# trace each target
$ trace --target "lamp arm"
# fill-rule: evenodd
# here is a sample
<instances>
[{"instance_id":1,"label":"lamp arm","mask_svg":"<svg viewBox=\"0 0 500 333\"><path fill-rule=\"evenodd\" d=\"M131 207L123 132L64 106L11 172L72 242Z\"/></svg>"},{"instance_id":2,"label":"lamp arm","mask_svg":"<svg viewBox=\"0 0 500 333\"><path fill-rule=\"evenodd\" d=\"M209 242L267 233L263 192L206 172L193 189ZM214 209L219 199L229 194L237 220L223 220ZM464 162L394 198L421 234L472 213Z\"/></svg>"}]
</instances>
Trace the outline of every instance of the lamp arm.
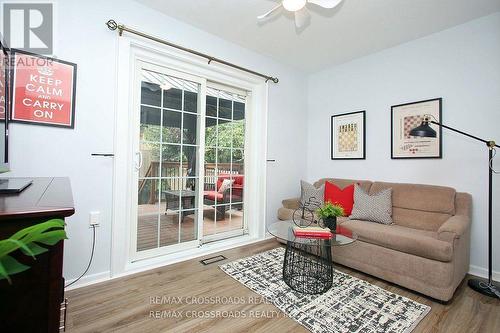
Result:
<instances>
[{"instance_id":1,"label":"lamp arm","mask_svg":"<svg viewBox=\"0 0 500 333\"><path fill-rule=\"evenodd\" d=\"M494 147L496 147L500 148L500 146L496 145L495 141L482 139L473 135L472 135L456 129L432 120L427 120L431 123L447 129L463 135L474 139L482 142L486 144L490 149Z\"/></svg>"}]
</instances>

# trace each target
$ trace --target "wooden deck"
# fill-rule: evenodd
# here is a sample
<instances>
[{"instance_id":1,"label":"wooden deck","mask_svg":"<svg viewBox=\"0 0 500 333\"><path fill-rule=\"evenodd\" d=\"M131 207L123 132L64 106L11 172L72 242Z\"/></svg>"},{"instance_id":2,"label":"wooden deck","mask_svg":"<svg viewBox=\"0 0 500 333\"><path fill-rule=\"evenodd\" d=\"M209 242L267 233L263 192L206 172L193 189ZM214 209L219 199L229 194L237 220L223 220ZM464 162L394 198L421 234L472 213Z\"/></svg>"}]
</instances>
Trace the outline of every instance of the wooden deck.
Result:
<instances>
[{"instance_id":1,"label":"wooden deck","mask_svg":"<svg viewBox=\"0 0 500 333\"><path fill-rule=\"evenodd\" d=\"M138 232L138 241L137 243L138 251L176 244L180 241L183 242L196 239L195 229L196 223L196 216L194 211L188 213L183 218L179 229L179 212L169 210L165 211L165 203L160 204L160 214L158 214L158 205L139 205ZM243 211L234 209L227 211L223 220L214 221L214 209L209 206L204 206L203 229L204 236L234 230L241 229L243 225ZM160 235L158 245L158 232Z\"/></svg>"}]
</instances>

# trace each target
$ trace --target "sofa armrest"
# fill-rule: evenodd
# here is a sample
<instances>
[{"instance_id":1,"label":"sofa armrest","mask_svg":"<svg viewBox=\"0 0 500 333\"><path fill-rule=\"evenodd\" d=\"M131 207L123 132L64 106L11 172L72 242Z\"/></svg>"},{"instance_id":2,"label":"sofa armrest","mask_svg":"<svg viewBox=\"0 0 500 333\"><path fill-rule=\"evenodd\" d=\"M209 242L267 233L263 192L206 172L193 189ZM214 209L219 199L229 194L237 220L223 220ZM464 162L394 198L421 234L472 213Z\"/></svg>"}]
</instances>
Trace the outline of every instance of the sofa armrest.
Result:
<instances>
[{"instance_id":1,"label":"sofa armrest","mask_svg":"<svg viewBox=\"0 0 500 333\"><path fill-rule=\"evenodd\" d=\"M289 209L298 209L300 204L300 198L292 198L288 199L284 199L282 202L283 207Z\"/></svg>"},{"instance_id":2,"label":"sofa armrest","mask_svg":"<svg viewBox=\"0 0 500 333\"><path fill-rule=\"evenodd\" d=\"M439 240L452 241L459 238L466 233L466 231L470 228L471 220L468 216L460 215L456 215L451 217L443 224L441 226L438 230L438 236Z\"/></svg>"}]
</instances>

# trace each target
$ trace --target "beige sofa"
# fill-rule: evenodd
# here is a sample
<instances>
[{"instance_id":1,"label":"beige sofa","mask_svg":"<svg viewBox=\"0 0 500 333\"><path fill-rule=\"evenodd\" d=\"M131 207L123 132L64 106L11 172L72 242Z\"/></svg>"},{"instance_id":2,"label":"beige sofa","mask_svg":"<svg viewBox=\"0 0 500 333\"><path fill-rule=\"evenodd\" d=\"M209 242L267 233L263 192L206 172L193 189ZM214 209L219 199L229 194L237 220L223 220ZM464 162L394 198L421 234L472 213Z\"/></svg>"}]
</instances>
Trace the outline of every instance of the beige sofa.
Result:
<instances>
[{"instance_id":1,"label":"beige sofa","mask_svg":"<svg viewBox=\"0 0 500 333\"><path fill-rule=\"evenodd\" d=\"M342 188L355 182L359 183L365 190L372 194L387 188L393 188L393 225L387 225L345 218L340 218L339 223L358 234L358 240L348 246L333 247L333 261L397 284L442 301L449 301L453 296L454 292L465 276L469 268L471 209L471 196L466 193L457 193L453 188L437 186L338 179L321 179L314 184L317 188L327 180ZM279 220L290 220L293 212L299 206L299 199L283 199L283 205L278 212Z\"/></svg>"}]
</instances>

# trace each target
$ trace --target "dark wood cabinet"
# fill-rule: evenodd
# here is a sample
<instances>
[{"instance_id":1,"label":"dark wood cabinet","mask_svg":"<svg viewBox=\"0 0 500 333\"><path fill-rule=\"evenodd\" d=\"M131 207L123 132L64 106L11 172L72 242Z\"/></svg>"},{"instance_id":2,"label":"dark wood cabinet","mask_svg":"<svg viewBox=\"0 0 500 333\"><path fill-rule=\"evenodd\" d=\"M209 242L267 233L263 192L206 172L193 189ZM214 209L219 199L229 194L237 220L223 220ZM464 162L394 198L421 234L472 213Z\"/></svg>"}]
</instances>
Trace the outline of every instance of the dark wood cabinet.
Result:
<instances>
[{"instance_id":1,"label":"dark wood cabinet","mask_svg":"<svg viewBox=\"0 0 500 333\"><path fill-rule=\"evenodd\" d=\"M64 298L64 279L62 274L63 260L63 240L49 248L49 251L38 256L35 260L19 253L14 255L17 260L32 267L26 271L11 276L13 284L9 284L6 280L0 280L0 332L59 332L61 303ZM0 194L0 239L6 239L20 229L55 218L65 218L74 214L74 206L69 178L33 178L33 183L20 194Z\"/></svg>"}]
</instances>

